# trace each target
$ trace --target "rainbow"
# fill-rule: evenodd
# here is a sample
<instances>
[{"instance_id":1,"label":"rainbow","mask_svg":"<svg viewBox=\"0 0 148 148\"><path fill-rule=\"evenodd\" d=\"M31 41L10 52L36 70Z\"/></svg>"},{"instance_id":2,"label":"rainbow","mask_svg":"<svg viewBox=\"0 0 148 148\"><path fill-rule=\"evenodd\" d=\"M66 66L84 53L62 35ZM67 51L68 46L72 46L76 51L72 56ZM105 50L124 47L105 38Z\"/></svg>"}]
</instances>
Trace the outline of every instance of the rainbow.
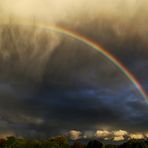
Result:
<instances>
[{"instance_id":1,"label":"rainbow","mask_svg":"<svg viewBox=\"0 0 148 148\"><path fill-rule=\"evenodd\" d=\"M121 62L115 57L110 53L95 42L88 38L82 35L71 30L69 30L63 27L55 25L50 25L40 24L36 24L38 25L34 25L37 27L49 30L63 34L73 38L91 47L96 50L102 55L115 65L132 83L137 89L140 93L143 98L144 98L147 103L148 101L148 97L145 91L142 86L135 77ZM25 23L26 24L22 23L19 24L25 26L34 26L31 24ZM18 24L19 23L15 24L18 25Z\"/></svg>"}]
</instances>

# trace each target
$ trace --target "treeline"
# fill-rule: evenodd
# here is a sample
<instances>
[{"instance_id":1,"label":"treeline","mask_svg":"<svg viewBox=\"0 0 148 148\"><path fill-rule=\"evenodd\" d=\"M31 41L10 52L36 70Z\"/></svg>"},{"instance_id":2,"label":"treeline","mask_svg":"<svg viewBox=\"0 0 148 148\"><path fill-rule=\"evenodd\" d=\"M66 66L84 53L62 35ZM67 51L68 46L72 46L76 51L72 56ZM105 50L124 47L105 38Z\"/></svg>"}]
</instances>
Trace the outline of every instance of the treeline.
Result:
<instances>
[{"instance_id":1,"label":"treeline","mask_svg":"<svg viewBox=\"0 0 148 148\"><path fill-rule=\"evenodd\" d=\"M148 140L130 140L120 145L115 145L111 144L105 145L105 144L100 142L96 140L89 141L86 145L81 143L78 141L74 141L73 144L69 144L67 139L66 138L62 136L57 136L59 137L50 138L46 140L34 140L22 139L18 139L14 137L9 137L6 139L0 139L0 148L148 148Z\"/></svg>"}]
</instances>

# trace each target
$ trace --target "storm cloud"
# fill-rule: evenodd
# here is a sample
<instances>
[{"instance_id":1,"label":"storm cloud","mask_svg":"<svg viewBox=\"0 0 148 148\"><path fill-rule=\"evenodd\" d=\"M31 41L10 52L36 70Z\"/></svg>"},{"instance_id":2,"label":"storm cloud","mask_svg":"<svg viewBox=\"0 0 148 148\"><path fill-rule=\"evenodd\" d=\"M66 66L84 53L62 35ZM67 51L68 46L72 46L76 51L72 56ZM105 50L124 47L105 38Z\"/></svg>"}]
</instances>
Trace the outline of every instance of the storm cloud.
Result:
<instances>
[{"instance_id":1,"label":"storm cloud","mask_svg":"<svg viewBox=\"0 0 148 148\"><path fill-rule=\"evenodd\" d=\"M118 58L136 76L143 87L147 92L148 88L147 81L148 48L147 37L147 6L145 0L138 2L136 0L120 2L122 1L98 1L94 0L90 2L81 0L79 2L65 1L60 2L56 1L33 1L35 0L18 2L14 0L14 5L10 5L10 0L4 2L0 2L1 11L0 42L0 129L1 135L15 135L19 137L44 138L55 135L63 134L72 131L78 130L78 135L90 131L94 133L99 130L111 130L113 131L122 129L132 133L137 132L146 134L148 121L147 119L148 111L146 102L137 89L120 70L105 57L99 54L96 50L77 40L70 37L54 31L45 30L38 27L38 22L43 22L47 25L49 23L56 25L60 25L79 33L95 41L108 51ZM13 25L26 18L34 23L32 26L18 25ZM117 138L121 139L124 135L118 136L117 134ZM36 7L32 8L34 3L36 3ZM82 9L84 4L86 8Z\"/></svg>"}]
</instances>

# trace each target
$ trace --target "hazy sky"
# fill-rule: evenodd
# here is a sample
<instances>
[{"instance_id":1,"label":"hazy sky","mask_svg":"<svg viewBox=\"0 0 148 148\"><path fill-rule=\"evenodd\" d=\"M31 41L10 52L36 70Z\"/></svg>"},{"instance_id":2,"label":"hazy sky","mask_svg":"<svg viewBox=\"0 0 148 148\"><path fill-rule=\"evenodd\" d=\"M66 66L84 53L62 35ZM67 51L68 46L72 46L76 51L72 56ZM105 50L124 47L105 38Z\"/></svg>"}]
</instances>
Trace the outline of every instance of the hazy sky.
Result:
<instances>
[{"instance_id":1,"label":"hazy sky","mask_svg":"<svg viewBox=\"0 0 148 148\"><path fill-rule=\"evenodd\" d=\"M102 56L91 47L77 40L63 34L48 30L42 29L37 27L39 23L47 25L52 24L59 25L79 33L87 37L96 42L120 60L135 76L147 93L148 89L148 59L147 27L148 17L148 2L144 0L139 1L135 0L66 0L6 0L4 1L0 0L0 24L6 23L7 25L0 25L0 136L12 135L30 137L46 137L54 135L69 133L72 138L83 137L90 137L111 138L116 141L122 140L126 137L142 137L147 136L148 130L148 106L146 102L139 92L122 72L106 58ZM33 23L34 27L16 25L11 24L25 21Z\"/></svg>"},{"instance_id":2,"label":"hazy sky","mask_svg":"<svg viewBox=\"0 0 148 148\"><path fill-rule=\"evenodd\" d=\"M80 1L64 0L61 1L57 0L10 0L6 0L0 2L1 7L4 15L10 16L12 15L16 17L22 17L20 18L26 17L39 19L43 21L47 21L51 22L51 21L55 22L64 21L70 21L76 17L81 17L86 16L92 18L98 18L103 15L107 15L108 18L109 17L116 16L121 18L118 19L130 19L136 15L137 11L139 15L143 15L148 12L147 11L147 4L148 2L145 0L138 1L136 0L123 0L125 1L119 0L91 0L93 1L87 0L78 0ZM110 16L108 16L109 13Z\"/></svg>"}]
</instances>

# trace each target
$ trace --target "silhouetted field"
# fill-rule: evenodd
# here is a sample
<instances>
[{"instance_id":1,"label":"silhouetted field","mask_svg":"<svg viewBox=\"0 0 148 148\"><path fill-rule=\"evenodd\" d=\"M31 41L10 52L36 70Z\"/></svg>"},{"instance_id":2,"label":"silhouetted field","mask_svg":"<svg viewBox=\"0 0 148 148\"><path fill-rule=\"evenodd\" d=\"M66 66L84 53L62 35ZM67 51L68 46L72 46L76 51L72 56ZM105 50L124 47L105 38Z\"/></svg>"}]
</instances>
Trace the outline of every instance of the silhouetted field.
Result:
<instances>
[{"instance_id":1,"label":"silhouetted field","mask_svg":"<svg viewBox=\"0 0 148 148\"><path fill-rule=\"evenodd\" d=\"M101 142L96 140L92 140L87 143L88 144L83 144L78 141L79 140L74 141L71 145L68 141L67 138L66 138L62 136L56 136L58 137L54 137L44 140L36 140L22 139L18 139L14 137L9 137L5 139L0 139L0 148L148 148L148 141L147 139L139 140L130 140L124 143L119 145L111 144L105 144Z\"/></svg>"}]
</instances>

